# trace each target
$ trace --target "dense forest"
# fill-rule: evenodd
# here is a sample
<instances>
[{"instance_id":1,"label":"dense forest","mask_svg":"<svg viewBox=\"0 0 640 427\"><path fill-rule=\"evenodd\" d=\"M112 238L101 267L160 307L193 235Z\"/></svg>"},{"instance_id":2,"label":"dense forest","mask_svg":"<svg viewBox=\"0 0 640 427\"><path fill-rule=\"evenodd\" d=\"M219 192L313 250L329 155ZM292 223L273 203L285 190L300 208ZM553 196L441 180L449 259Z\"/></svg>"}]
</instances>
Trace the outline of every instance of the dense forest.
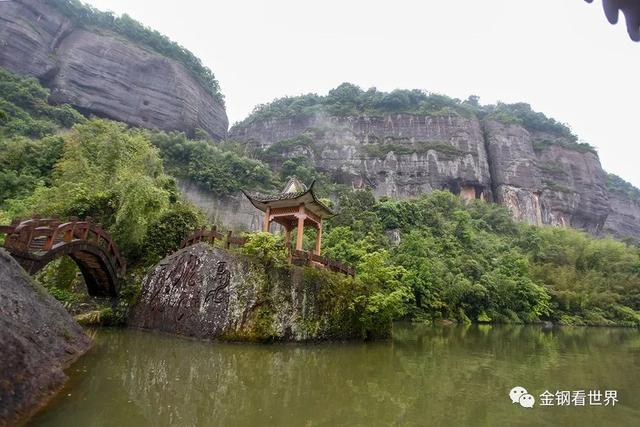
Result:
<instances>
[{"instance_id":1,"label":"dense forest","mask_svg":"<svg viewBox=\"0 0 640 427\"><path fill-rule=\"evenodd\" d=\"M307 182L317 178L319 190L340 214L327 222L324 244L325 255L357 267L357 284L367 290L360 302L362 314L370 323L402 318L418 321L499 322L529 323L546 320L571 325L613 325L640 326L640 247L606 238L598 239L573 229L531 226L515 222L505 208L481 201L465 202L451 193L438 191L410 200L375 199L369 191L356 191L336 186L302 159L291 159L278 170L271 170L263 161L274 152L247 153L234 143L187 139L184 135L132 128L116 122L82 116L70 107L47 105L48 93L36 80L21 78L0 69L0 223L35 213L50 216L93 216L112 233L130 265L130 277L114 317L126 315L127 304L135 298L141 275L153 264L177 248L184 235L206 222L201 212L180 197L173 175L186 178L220 194L236 194L241 187L275 190L292 174ZM392 99L413 103L415 110L452 108L477 114L472 100L463 102L413 91L388 94L370 90L357 92L357 98L368 99L357 105L350 101L330 104L344 106L344 110L374 108L384 112L395 108ZM58 299L70 304L79 298L74 264L65 260L52 264L38 277ZM268 262L281 262L284 252L281 237L254 233L243 251ZM566 127L523 106L506 108L522 120L529 120L560 133L570 132ZM309 111L325 102L322 97L302 97L276 103L280 107ZM622 191L638 193L631 185L612 175L611 184ZM343 86L326 97L332 99L352 87ZM260 107L255 114L267 114L268 107Z\"/></svg>"}]
</instances>

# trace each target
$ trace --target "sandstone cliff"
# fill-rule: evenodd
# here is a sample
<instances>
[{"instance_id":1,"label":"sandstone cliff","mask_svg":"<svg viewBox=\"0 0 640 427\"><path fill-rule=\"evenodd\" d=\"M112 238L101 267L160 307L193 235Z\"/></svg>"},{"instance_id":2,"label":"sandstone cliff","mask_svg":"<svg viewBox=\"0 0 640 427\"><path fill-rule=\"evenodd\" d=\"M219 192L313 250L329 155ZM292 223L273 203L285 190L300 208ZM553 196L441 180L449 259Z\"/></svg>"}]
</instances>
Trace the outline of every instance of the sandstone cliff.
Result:
<instances>
[{"instance_id":1,"label":"sandstone cliff","mask_svg":"<svg viewBox=\"0 0 640 427\"><path fill-rule=\"evenodd\" d=\"M40 0L13 0L0 2L0 66L24 75L35 76L52 91L51 101L55 103L69 103L81 111L139 126L167 130L178 130L191 134L200 127L215 139L225 138L228 122L223 104L206 90L182 64L111 32L95 28L87 29L77 26L57 9Z\"/></svg>"},{"instance_id":2,"label":"sandstone cliff","mask_svg":"<svg viewBox=\"0 0 640 427\"><path fill-rule=\"evenodd\" d=\"M631 238L635 240L640 240L640 199L631 196L619 191L609 190L610 213L605 221L604 228L605 233L611 234L619 238Z\"/></svg>"},{"instance_id":3,"label":"sandstone cliff","mask_svg":"<svg viewBox=\"0 0 640 427\"><path fill-rule=\"evenodd\" d=\"M14 425L21 419L29 415L62 386L67 378L63 371L91 346L90 340L79 325L74 321L61 304L54 299L46 290L32 280L22 268L10 256L5 250L0 250L0 425Z\"/></svg>"},{"instance_id":4,"label":"sandstone cliff","mask_svg":"<svg viewBox=\"0 0 640 427\"><path fill-rule=\"evenodd\" d=\"M256 151L275 150L280 156L269 160L275 168L282 159L302 156L310 159L314 166L337 182L358 188L369 186L377 196L410 197L437 189L447 189L466 198L482 198L508 206L516 218L535 224L565 225L583 229L595 234L608 233L640 238L640 230L634 225L640 222L640 210L619 194L611 197L607 188L607 179L595 151L560 136L529 129L520 124L505 124L493 119L447 115L388 114L375 116L342 117L321 114L251 121L232 127L229 137L243 142ZM295 141L301 136L307 136L306 140Z\"/></svg>"},{"instance_id":5,"label":"sandstone cliff","mask_svg":"<svg viewBox=\"0 0 640 427\"><path fill-rule=\"evenodd\" d=\"M307 133L312 143L306 147L295 145L278 153L281 159L297 156L308 157L317 169L327 173L337 182L360 187L370 186L375 194L400 197L414 196L437 189L446 188L458 191L462 188L473 188L481 198L491 195L489 168L480 125L477 120L451 116L440 117L418 116L406 114L380 117L335 117L320 114L307 117L298 117L255 122L246 127L236 127L230 138L248 141L263 150L281 141Z\"/></svg>"}]
</instances>

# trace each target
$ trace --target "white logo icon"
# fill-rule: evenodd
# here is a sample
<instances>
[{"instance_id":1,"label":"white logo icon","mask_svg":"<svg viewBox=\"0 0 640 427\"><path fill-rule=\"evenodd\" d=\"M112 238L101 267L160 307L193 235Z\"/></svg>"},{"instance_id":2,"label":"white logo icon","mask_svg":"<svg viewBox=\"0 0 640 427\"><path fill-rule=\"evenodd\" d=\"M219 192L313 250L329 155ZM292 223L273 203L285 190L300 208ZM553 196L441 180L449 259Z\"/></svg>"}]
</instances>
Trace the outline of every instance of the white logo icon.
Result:
<instances>
[{"instance_id":1,"label":"white logo icon","mask_svg":"<svg viewBox=\"0 0 640 427\"><path fill-rule=\"evenodd\" d=\"M519 403L522 407L529 408L533 408L535 403L535 399L532 395L528 393L526 389L520 386L512 388L509 394L510 400L511 398L512 403Z\"/></svg>"},{"instance_id":2,"label":"white logo icon","mask_svg":"<svg viewBox=\"0 0 640 427\"><path fill-rule=\"evenodd\" d=\"M522 407L529 408L533 408L535 402L535 398L530 394L525 394L520 397L519 402Z\"/></svg>"}]
</instances>

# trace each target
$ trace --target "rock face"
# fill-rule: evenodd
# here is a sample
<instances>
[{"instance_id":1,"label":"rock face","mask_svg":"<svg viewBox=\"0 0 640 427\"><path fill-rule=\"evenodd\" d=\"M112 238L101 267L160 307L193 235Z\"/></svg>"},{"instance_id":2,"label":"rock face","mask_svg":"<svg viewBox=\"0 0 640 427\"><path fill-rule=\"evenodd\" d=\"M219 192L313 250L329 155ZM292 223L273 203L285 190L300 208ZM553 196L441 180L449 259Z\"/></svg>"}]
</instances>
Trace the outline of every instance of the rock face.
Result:
<instances>
[{"instance_id":1,"label":"rock face","mask_svg":"<svg viewBox=\"0 0 640 427\"><path fill-rule=\"evenodd\" d=\"M257 148L265 149L283 140L291 139L305 134L314 142L308 146L294 145L291 150L282 152L282 158L303 156L309 158L318 169L331 175L336 182L361 187L370 187L376 195L403 197L414 196L437 189L449 189L456 192L471 190L472 196L491 198L491 178L480 123L474 119L452 116L434 117L399 114L394 116L374 117L336 117L321 115L255 122L245 127L234 128L230 138L252 142Z\"/></svg>"},{"instance_id":2,"label":"rock face","mask_svg":"<svg viewBox=\"0 0 640 427\"><path fill-rule=\"evenodd\" d=\"M178 187L182 195L205 213L209 222L215 224L223 224L230 229L235 230L259 230L262 226L264 214L255 208L243 194L239 194L222 198L216 197L216 195L185 179L177 179Z\"/></svg>"},{"instance_id":3,"label":"rock face","mask_svg":"<svg viewBox=\"0 0 640 427\"><path fill-rule=\"evenodd\" d=\"M518 125L507 125L492 121L485 121L484 127L495 197L495 201L509 207L516 218L535 224L544 224L570 226L583 229L596 234L600 232L609 213L609 204L606 186L606 176L595 153L578 147L551 135L529 131Z\"/></svg>"},{"instance_id":4,"label":"rock face","mask_svg":"<svg viewBox=\"0 0 640 427\"><path fill-rule=\"evenodd\" d=\"M0 66L21 74L34 76L52 90L51 102L69 103L81 111L139 126L167 130L178 130L191 134L200 127L215 139L223 139L227 133L228 121L224 106L205 90L183 65L149 50L117 35L102 31L79 28L57 10L38 0L0 1Z\"/></svg>"},{"instance_id":5,"label":"rock face","mask_svg":"<svg viewBox=\"0 0 640 427\"><path fill-rule=\"evenodd\" d=\"M239 341L291 341L359 339L372 334L378 336L388 334L391 330L379 331L366 331L354 311L347 307L363 291L350 283L344 286L336 284L341 280L351 281L351 278L308 267L269 268L248 258L201 243L178 251L162 261L150 271L143 281L141 294L131 313L129 326L206 339L215 339ZM336 297L345 288L347 294Z\"/></svg>"},{"instance_id":6,"label":"rock face","mask_svg":"<svg viewBox=\"0 0 640 427\"><path fill-rule=\"evenodd\" d=\"M48 398L60 388L67 378L63 370L90 348L91 342L89 338L61 305L40 286L34 282L6 251L0 250L0 425L12 425L33 413Z\"/></svg>"},{"instance_id":7,"label":"rock face","mask_svg":"<svg viewBox=\"0 0 640 427\"><path fill-rule=\"evenodd\" d=\"M271 161L273 167L279 167L283 159L295 157L309 158L315 167L331 176L334 181L357 188L370 187L377 196L410 197L437 189L449 190L467 199L482 198L502 204L509 208L516 218L534 224L564 225L583 229L595 234L610 233L640 238L640 232L633 222L640 218L631 202L619 196L610 197L606 184L606 175L595 152L553 135L527 129L520 125L455 116L426 116L398 114L375 117L337 117L318 114L312 116L262 120L236 126L229 131L232 139L246 142L252 149L277 150L278 154Z\"/></svg>"},{"instance_id":8,"label":"rock face","mask_svg":"<svg viewBox=\"0 0 640 427\"><path fill-rule=\"evenodd\" d=\"M640 241L640 201L632 199L627 195L623 193L613 191L609 193L610 205L611 209L604 226L605 233L611 234L619 238L630 238Z\"/></svg>"}]
</instances>

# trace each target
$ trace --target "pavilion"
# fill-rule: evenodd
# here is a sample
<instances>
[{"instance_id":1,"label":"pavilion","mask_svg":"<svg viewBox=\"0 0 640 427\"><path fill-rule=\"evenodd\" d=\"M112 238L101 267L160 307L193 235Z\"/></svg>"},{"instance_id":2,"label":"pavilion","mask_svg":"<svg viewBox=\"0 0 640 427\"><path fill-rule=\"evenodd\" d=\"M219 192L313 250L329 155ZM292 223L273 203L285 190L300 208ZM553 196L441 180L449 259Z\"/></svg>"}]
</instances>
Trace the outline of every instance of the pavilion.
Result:
<instances>
[{"instance_id":1,"label":"pavilion","mask_svg":"<svg viewBox=\"0 0 640 427\"><path fill-rule=\"evenodd\" d=\"M313 190L315 181L308 187L301 182L294 176L287 183L281 193L275 194L264 194L243 192L254 206L265 213L263 223L262 231L269 232L271 223L274 222L282 225L285 231L285 243L288 253L291 254L291 231L297 226L297 232L295 249L302 252L303 244L304 227L312 227L316 229L315 255L320 255L321 251L322 227L323 219L335 215L332 211L318 199Z\"/></svg>"}]
</instances>

